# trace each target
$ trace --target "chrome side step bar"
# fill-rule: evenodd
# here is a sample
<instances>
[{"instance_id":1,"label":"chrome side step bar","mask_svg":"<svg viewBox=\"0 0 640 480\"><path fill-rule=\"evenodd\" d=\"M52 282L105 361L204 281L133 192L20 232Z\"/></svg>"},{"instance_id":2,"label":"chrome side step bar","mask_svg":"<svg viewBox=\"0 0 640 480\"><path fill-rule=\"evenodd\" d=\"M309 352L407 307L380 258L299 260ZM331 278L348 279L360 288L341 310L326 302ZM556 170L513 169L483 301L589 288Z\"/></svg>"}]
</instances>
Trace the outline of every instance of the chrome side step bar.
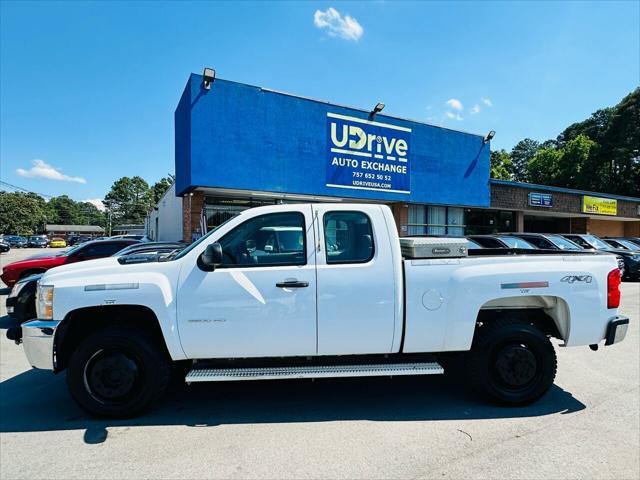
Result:
<instances>
[{"instance_id":1,"label":"chrome side step bar","mask_svg":"<svg viewBox=\"0 0 640 480\"><path fill-rule=\"evenodd\" d=\"M325 378L348 377L420 375L444 374L443 367L436 362L423 362L421 363L405 363L357 365L307 366L251 368L217 369L206 368L198 369L192 369L185 378L185 383L220 381L302 379L307 378Z\"/></svg>"}]
</instances>

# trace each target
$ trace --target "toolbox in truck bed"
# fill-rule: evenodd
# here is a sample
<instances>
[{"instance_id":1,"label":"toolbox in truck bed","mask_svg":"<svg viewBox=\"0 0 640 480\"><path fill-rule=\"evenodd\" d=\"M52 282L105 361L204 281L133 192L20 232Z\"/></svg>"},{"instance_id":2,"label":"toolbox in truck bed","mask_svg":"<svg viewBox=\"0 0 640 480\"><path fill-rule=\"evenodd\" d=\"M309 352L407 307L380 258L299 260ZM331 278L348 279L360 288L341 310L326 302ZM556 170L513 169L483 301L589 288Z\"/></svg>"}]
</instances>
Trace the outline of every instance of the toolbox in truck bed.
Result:
<instances>
[{"instance_id":1,"label":"toolbox in truck bed","mask_svg":"<svg viewBox=\"0 0 640 480\"><path fill-rule=\"evenodd\" d=\"M416 259L423 258L445 258L466 257L468 250L467 246L468 242L465 238L427 237L405 237L400 239L400 242L402 255L406 258Z\"/></svg>"}]
</instances>

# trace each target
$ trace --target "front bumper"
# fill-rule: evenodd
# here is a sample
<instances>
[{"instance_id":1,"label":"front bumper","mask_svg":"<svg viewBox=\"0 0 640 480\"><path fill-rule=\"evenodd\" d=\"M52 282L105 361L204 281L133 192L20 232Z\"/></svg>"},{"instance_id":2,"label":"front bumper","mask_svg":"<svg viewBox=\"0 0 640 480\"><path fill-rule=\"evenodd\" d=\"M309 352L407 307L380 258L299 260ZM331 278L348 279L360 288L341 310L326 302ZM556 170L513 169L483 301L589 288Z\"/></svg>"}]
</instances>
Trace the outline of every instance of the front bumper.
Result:
<instances>
[{"instance_id":1,"label":"front bumper","mask_svg":"<svg viewBox=\"0 0 640 480\"><path fill-rule=\"evenodd\" d=\"M607 327L605 338L605 346L609 346L622 341L625 337L628 329L629 323L629 318L622 316L616 316L611 319Z\"/></svg>"},{"instance_id":2,"label":"front bumper","mask_svg":"<svg viewBox=\"0 0 640 480\"><path fill-rule=\"evenodd\" d=\"M54 352L55 334L60 322L55 320L43 320L35 319L22 324L22 340L25 353L30 364L35 368L41 369L54 370L55 366Z\"/></svg>"},{"instance_id":3,"label":"front bumper","mask_svg":"<svg viewBox=\"0 0 640 480\"><path fill-rule=\"evenodd\" d=\"M6 307L7 313L9 316L13 316L15 309L15 308L17 301L17 297L8 297L6 301Z\"/></svg>"}]
</instances>

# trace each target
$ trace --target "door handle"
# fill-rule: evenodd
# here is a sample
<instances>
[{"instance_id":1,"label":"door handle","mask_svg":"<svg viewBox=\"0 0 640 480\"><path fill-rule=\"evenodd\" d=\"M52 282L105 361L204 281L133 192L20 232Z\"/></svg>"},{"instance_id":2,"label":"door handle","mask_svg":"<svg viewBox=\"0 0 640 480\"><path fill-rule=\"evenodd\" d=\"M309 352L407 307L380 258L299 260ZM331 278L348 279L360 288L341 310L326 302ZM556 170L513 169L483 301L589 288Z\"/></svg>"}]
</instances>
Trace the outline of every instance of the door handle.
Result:
<instances>
[{"instance_id":1,"label":"door handle","mask_svg":"<svg viewBox=\"0 0 640 480\"><path fill-rule=\"evenodd\" d=\"M276 287L281 288L304 288L309 286L309 282L303 281L291 280L287 280L289 281L280 282L276 283Z\"/></svg>"}]
</instances>

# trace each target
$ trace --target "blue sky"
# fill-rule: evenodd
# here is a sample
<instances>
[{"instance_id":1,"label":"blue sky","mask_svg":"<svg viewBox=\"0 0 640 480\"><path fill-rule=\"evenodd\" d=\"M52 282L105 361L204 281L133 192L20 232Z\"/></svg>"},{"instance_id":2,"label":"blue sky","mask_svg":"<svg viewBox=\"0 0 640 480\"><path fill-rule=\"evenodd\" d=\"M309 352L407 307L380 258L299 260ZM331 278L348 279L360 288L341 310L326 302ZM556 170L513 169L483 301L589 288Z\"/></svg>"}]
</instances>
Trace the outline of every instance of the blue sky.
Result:
<instances>
[{"instance_id":1,"label":"blue sky","mask_svg":"<svg viewBox=\"0 0 640 480\"><path fill-rule=\"evenodd\" d=\"M380 100L386 103L385 113L478 133L497 130L492 149L509 148L522 138L551 139L572 122L580 121L599 108L613 105L640 83L640 2L413 2L304 2L298 3L250 2L2 2L0 9L0 176L3 181L49 195L67 194L78 200L102 198L117 177L139 175L151 183L173 170L173 112L190 72L201 72L204 65L216 68L219 77L367 109Z\"/></svg>"}]
</instances>

